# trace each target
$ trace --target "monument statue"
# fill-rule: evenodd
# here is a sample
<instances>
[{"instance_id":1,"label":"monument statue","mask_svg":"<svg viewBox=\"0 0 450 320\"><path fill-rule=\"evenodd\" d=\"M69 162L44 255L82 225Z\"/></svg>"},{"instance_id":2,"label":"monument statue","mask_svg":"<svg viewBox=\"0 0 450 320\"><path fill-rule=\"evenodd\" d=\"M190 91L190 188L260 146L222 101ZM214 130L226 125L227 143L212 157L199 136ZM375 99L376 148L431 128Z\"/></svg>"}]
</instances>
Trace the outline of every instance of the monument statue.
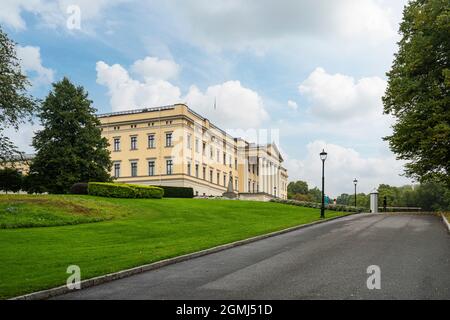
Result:
<instances>
[{"instance_id":1,"label":"monument statue","mask_svg":"<svg viewBox=\"0 0 450 320\"><path fill-rule=\"evenodd\" d=\"M224 194L223 192L223 197L230 199L234 199L237 198L237 192L233 191L233 178L231 170L229 176L230 177L229 180L227 190Z\"/></svg>"}]
</instances>

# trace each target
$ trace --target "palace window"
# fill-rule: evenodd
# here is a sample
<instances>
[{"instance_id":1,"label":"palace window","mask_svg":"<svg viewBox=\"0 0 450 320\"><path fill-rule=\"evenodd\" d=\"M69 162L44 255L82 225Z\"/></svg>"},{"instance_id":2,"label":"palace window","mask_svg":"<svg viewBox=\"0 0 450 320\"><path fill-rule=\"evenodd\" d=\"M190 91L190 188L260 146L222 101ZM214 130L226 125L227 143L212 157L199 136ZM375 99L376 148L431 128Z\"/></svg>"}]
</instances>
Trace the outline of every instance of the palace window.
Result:
<instances>
[{"instance_id":1,"label":"palace window","mask_svg":"<svg viewBox=\"0 0 450 320\"><path fill-rule=\"evenodd\" d=\"M150 176L154 176L155 174L155 161L151 160L152 161L148 161L148 175Z\"/></svg>"},{"instance_id":2,"label":"palace window","mask_svg":"<svg viewBox=\"0 0 450 320\"><path fill-rule=\"evenodd\" d=\"M137 162L131 162L131 175L132 177L136 177L137 175Z\"/></svg>"},{"instance_id":3,"label":"palace window","mask_svg":"<svg viewBox=\"0 0 450 320\"><path fill-rule=\"evenodd\" d=\"M210 170L210 182L213 183L213 170Z\"/></svg>"},{"instance_id":4,"label":"palace window","mask_svg":"<svg viewBox=\"0 0 450 320\"><path fill-rule=\"evenodd\" d=\"M197 137L195 140L195 152L199 153L199 140Z\"/></svg>"},{"instance_id":5,"label":"palace window","mask_svg":"<svg viewBox=\"0 0 450 320\"><path fill-rule=\"evenodd\" d=\"M217 182L216 180L217 184L220 184L220 174L218 171L217 176Z\"/></svg>"},{"instance_id":6,"label":"palace window","mask_svg":"<svg viewBox=\"0 0 450 320\"><path fill-rule=\"evenodd\" d=\"M197 163L195 166L195 175L198 179L199 175L199 166Z\"/></svg>"},{"instance_id":7,"label":"palace window","mask_svg":"<svg viewBox=\"0 0 450 320\"><path fill-rule=\"evenodd\" d=\"M191 149L191 134L187 134L187 148L190 149Z\"/></svg>"},{"instance_id":8,"label":"palace window","mask_svg":"<svg viewBox=\"0 0 450 320\"><path fill-rule=\"evenodd\" d=\"M189 161L187 164L187 173L190 177L191 173L191 164Z\"/></svg>"},{"instance_id":9,"label":"palace window","mask_svg":"<svg viewBox=\"0 0 450 320\"><path fill-rule=\"evenodd\" d=\"M120 151L120 138L115 138L114 141L114 151Z\"/></svg>"},{"instance_id":10,"label":"palace window","mask_svg":"<svg viewBox=\"0 0 450 320\"><path fill-rule=\"evenodd\" d=\"M203 167L203 179L206 180L206 167Z\"/></svg>"},{"instance_id":11,"label":"palace window","mask_svg":"<svg viewBox=\"0 0 450 320\"><path fill-rule=\"evenodd\" d=\"M173 172L173 161L171 160L166 160L166 171L167 175L171 175Z\"/></svg>"},{"instance_id":12,"label":"palace window","mask_svg":"<svg viewBox=\"0 0 450 320\"><path fill-rule=\"evenodd\" d=\"M155 135L153 134L149 134L148 137L148 148L155 148Z\"/></svg>"},{"instance_id":13,"label":"palace window","mask_svg":"<svg viewBox=\"0 0 450 320\"><path fill-rule=\"evenodd\" d=\"M131 139L131 150L137 150L137 138L136 136L132 136Z\"/></svg>"},{"instance_id":14,"label":"palace window","mask_svg":"<svg viewBox=\"0 0 450 320\"><path fill-rule=\"evenodd\" d=\"M166 133L166 147L172 147L172 133Z\"/></svg>"},{"instance_id":15,"label":"palace window","mask_svg":"<svg viewBox=\"0 0 450 320\"><path fill-rule=\"evenodd\" d=\"M226 174L224 174L223 179L223 184L226 188L227 183L226 185L226 179L227 181L226 177L227 178Z\"/></svg>"},{"instance_id":16,"label":"palace window","mask_svg":"<svg viewBox=\"0 0 450 320\"><path fill-rule=\"evenodd\" d=\"M114 166L114 176L115 178L119 178L120 176L120 163L115 163Z\"/></svg>"}]
</instances>

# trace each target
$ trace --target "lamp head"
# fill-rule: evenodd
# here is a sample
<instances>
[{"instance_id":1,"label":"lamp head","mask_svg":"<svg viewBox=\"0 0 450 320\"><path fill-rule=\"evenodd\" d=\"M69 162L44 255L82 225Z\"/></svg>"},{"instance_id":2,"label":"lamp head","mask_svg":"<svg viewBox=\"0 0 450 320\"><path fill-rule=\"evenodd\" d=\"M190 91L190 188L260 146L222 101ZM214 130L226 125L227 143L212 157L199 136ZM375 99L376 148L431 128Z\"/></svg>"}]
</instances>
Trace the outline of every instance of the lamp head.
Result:
<instances>
[{"instance_id":1,"label":"lamp head","mask_svg":"<svg viewBox=\"0 0 450 320\"><path fill-rule=\"evenodd\" d=\"M355 185L358 183L358 180L355 178L353 182Z\"/></svg>"},{"instance_id":2,"label":"lamp head","mask_svg":"<svg viewBox=\"0 0 450 320\"><path fill-rule=\"evenodd\" d=\"M325 161L327 157L327 153L323 150L322 151L320 154L320 159L323 161Z\"/></svg>"}]
</instances>

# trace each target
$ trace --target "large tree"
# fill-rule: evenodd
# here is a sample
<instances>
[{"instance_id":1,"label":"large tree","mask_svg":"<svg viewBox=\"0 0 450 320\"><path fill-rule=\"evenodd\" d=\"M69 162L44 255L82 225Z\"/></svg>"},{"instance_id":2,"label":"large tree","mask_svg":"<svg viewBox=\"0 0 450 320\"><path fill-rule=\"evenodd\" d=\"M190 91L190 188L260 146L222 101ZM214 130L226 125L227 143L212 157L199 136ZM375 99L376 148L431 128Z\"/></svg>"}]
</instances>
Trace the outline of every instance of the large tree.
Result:
<instances>
[{"instance_id":1,"label":"large tree","mask_svg":"<svg viewBox=\"0 0 450 320\"><path fill-rule=\"evenodd\" d=\"M450 187L450 6L448 0L411 0L404 10L403 20L400 26L401 39L399 43L399 49L395 57L391 71L387 73L388 79L388 85L386 93L383 99L385 113L393 115L397 120L393 127L393 134L385 138L389 142L391 150L396 153L399 159L408 160L405 171L406 175L417 179L422 182L435 179L443 181L446 185Z\"/></svg>"},{"instance_id":2,"label":"large tree","mask_svg":"<svg viewBox=\"0 0 450 320\"><path fill-rule=\"evenodd\" d=\"M36 100L27 94L27 88L30 84L20 67L20 62L17 57L15 48L15 44L0 27L0 163L4 163L9 162L13 159L17 159L21 154L12 141L4 135L3 130L8 127L12 127L18 129L19 125L25 121L30 119L37 106Z\"/></svg>"},{"instance_id":3,"label":"large tree","mask_svg":"<svg viewBox=\"0 0 450 320\"><path fill-rule=\"evenodd\" d=\"M61 81L53 84L53 89L43 102L39 116L43 129L37 133L33 139L33 145L37 152L30 168L30 173L36 177L36 181L50 193L67 193L74 182L107 181L111 179L109 172L112 164L110 158L107 139L101 137L100 123L95 114L95 110L92 106L87 94L81 86L77 87L66 78Z\"/></svg>"}]
</instances>

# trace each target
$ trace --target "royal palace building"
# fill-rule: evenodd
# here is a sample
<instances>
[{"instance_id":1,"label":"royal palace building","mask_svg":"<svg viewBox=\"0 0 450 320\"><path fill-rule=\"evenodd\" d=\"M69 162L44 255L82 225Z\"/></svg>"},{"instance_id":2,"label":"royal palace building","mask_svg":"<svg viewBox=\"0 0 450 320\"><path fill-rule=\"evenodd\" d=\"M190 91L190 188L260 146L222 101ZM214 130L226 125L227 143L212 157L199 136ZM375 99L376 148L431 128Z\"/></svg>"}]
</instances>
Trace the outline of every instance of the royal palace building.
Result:
<instances>
[{"instance_id":1,"label":"royal palace building","mask_svg":"<svg viewBox=\"0 0 450 320\"><path fill-rule=\"evenodd\" d=\"M233 190L242 199L267 200L274 197L287 198L287 171L282 165L283 159L275 143L261 145L250 143L240 138L235 138L219 128L184 104L103 114L98 116L101 123L102 134L109 142L113 164L111 173L118 182L157 185L192 187L196 196L219 196L226 192L231 182Z\"/></svg>"}]
</instances>

